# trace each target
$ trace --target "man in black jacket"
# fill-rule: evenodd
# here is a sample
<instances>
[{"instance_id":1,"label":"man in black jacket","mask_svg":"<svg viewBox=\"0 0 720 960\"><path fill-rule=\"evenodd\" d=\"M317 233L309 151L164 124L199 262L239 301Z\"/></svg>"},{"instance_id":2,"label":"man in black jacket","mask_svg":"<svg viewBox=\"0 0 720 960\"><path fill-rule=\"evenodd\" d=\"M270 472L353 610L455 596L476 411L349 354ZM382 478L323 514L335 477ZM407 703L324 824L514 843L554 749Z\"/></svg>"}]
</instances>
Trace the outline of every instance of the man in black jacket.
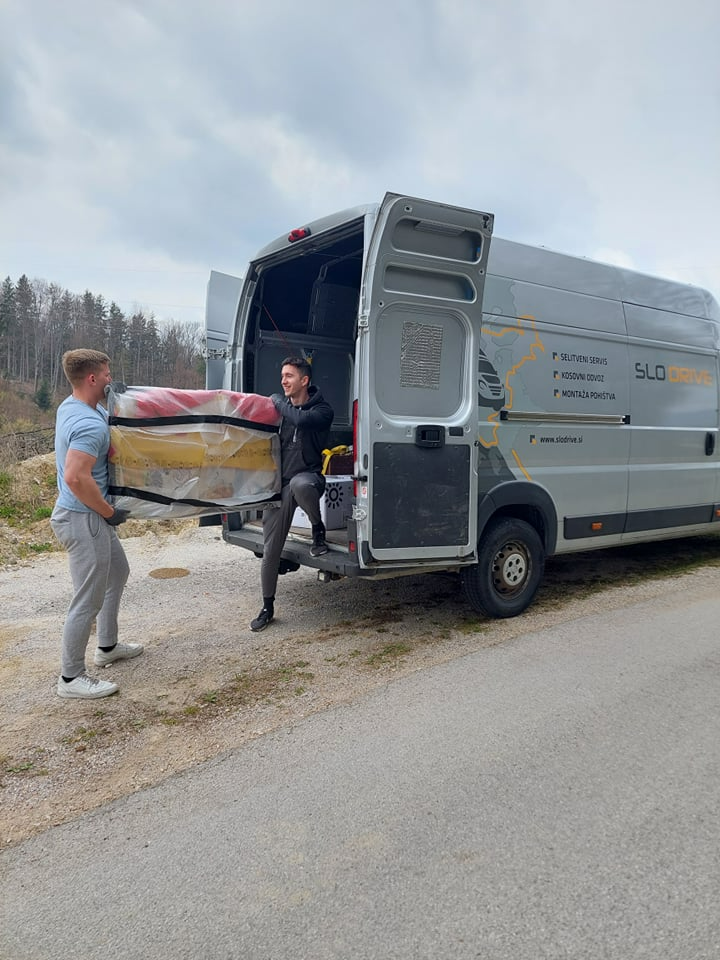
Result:
<instances>
[{"instance_id":1,"label":"man in black jacket","mask_svg":"<svg viewBox=\"0 0 720 960\"><path fill-rule=\"evenodd\" d=\"M274 602L282 552L296 506L300 506L309 517L312 527L311 555L316 557L328 552L320 510L320 501L325 489L325 479L322 473L322 451L326 447L334 413L330 404L324 400L317 387L311 385L311 367L305 359L291 356L282 362L281 383L284 395L273 394L271 398L282 418L280 431L281 443L282 486L280 503L268 506L263 513L264 548L261 571L263 606L259 614L251 623L251 630L256 632L264 629L274 620Z\"/></svg>"}]
</instances>

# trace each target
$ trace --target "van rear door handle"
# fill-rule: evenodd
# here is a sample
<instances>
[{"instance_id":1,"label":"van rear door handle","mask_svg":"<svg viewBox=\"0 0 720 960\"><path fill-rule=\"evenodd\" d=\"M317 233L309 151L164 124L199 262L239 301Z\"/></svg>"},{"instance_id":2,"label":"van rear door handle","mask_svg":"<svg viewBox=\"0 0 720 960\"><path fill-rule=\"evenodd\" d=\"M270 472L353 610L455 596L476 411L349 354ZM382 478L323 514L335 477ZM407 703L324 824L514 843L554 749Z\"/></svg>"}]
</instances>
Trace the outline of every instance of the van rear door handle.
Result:
<instances>
[{"instance_id":1,"label":"van rear door handle","mask_svg":"<svg viewBox=\"0 0 720 960\"><path fill-rule=\"evenodd\" d=\"M414 442L416 446L424 448L442 448L445 444L445 427L441 425L420 425L415 427L415 435Z\"/></svg>"},{"instance_id":2,"label":"van rear door handle","mask_svg":"<svg viewBox=\"0 0 720 960\"><path fill-rule=\"evenodd\" d=\"M705 452L706 456L710 456L714 453L715 447L715 434L711 432L707 432L705 440Z\"/></svg>"}]
</instances>

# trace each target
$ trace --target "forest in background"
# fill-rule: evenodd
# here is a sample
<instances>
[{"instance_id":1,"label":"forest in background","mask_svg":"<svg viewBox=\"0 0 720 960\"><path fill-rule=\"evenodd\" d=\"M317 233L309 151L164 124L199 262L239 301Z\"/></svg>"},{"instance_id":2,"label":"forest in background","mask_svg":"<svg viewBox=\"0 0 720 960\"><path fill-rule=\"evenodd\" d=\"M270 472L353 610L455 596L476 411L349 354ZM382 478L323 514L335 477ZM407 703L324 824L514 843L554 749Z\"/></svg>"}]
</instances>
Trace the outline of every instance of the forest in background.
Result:
<instances>
[{"instance_id":1,"label":"forest in background","mask_svg":"<svg viewBox=\"0 0 720 960\"><path fill-rule=\"evenodd\" d=\"M0 288L0 381L28 385L39 409L47 410L70 392L62 371L61 359L65 351L82 347L102 350L110 356L113 379L130 384L197 389L205 386L204 332L198 324L170 321L158 322L154 316L138 309L128 316L113 302L108 303L103 296L86 290L82 295L76 295L56 284L22 275L15 283L8 275ZM0 433L2 429L3 413L0 409Z\"/></svg>"}]
</instances>

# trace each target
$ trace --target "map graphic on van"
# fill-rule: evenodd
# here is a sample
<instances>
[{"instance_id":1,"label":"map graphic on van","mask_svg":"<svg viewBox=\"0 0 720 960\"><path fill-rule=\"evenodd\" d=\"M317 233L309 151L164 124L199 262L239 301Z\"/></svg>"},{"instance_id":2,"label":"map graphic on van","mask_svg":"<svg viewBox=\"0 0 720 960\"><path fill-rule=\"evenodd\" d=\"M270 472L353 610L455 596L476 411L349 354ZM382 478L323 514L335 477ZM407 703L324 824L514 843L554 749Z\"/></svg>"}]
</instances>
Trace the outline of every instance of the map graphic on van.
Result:
<instances>
[{"instance_id":1,"label":"map graphic on van","mask_svg":"<svg viewBox=\"0 0 720 960\"><path fill-rule=\"evenodd\" d=\"M483 350L479 348L478 369L478 402L480 406L490 407L498 412L505 404L505 390L497 372L488 359Z\"/></svg>"}]
</instances>

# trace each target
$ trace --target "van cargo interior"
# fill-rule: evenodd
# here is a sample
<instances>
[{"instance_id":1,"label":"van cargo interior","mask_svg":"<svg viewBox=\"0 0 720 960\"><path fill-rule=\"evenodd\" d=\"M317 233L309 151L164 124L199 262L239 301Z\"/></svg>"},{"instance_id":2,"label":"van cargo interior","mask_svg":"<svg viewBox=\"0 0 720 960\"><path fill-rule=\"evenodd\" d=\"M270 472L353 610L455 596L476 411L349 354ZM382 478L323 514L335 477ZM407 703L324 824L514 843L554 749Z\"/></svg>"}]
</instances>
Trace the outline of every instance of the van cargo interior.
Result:
<instances>
[{"instance_id":1,"label":"van cargo interior","mask_svg":"<svg viewBox=\"0 0 720 960\"><path fill-rule=\"evenodd\" d=\"M247 320L248 330L244 359L244 391L266 395L279 391L281 361L288 356L303 356L312 363L312 380L336 412L328 446L350 445L352 441L353 374L358 305L363 261L363 220L356 220L334 232L304 239L296 246L255 262L253 279L256 285Z\"/></svg>"}]
</instances>

